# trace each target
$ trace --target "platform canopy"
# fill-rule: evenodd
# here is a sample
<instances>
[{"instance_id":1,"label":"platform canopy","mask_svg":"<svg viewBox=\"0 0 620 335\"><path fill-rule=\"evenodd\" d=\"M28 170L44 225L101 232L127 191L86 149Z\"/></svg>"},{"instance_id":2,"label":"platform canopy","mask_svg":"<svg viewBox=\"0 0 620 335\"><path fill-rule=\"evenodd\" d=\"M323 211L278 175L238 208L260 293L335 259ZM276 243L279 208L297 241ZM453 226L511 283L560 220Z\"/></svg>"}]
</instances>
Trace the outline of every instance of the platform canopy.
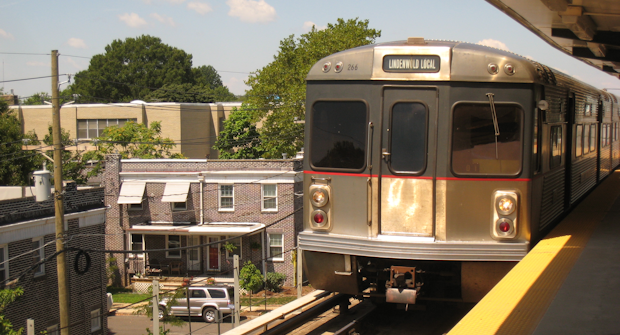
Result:
<instances>
[{"instance_id":1,"label":"platform canopy","mask_svg":"<svg viewBox=\"0 0 620 335\"><path fill-rule=\"evenodd\" d=\"M500 10L558 49L594 66L618 78L620 74L620 0L485 0Z\"/></svg>"}]
</instances>

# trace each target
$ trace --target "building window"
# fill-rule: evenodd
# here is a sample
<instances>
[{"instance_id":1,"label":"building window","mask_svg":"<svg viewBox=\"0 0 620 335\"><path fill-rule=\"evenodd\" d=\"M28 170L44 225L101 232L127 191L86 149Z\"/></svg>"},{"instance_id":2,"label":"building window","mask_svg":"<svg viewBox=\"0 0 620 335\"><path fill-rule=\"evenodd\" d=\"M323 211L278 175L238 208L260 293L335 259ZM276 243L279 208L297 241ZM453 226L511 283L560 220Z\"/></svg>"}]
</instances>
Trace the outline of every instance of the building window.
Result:
<instances>
[{"instance_id":1,"label":"building window","mask_svg":"<svg viewBox=\"0 0 620 335\"><path fill-rule=\"evenodd\" d=\"M166 257L171 258L180 258L181 256L181 250L179 249L181 246L181 239L180 235L167 235L167 244L166 242L167 249L173 249L166 252Z\"/></svg>"},{"instance_id":2,"label":"building window","mask_svg":"<svg viewBox=\"0 0 620 335\"><path fill-rule=\"evenodd\" d=\"M234 189L233 185L219 185L219 210L224 211L234 211Z\"/></svg>"},{"instance_id":3,"label":"building window","mask_svg":"<svg viewBox=\"0 0 620 335\"><path fill-rule=\"evenodd\" d=\"M78 119L78 138L89 139L99 137L103 135L103 130L110 126L116 126L121 127L125 125L125 123L131 121L136 123L137 119Z\"/></svg>"},{"instance_id":4,"label":"building window","mask_svg":"<svg viewBox=\"0 0 620 335\"><path fill-rule=\"evenodd\" d=\"M90 318L91 332L93 332L97 331L101 329L101 309L96 309L90 312Z\"/></svg>"},{"instance_id":5,"label":"building window","mask_svg":"<svg viewBox=\"0 0 620 335\"><path fill-rule=\"evenodd\" d=\"M269 242L269 254L270 260L275 261L282 261L284 260L283 249L283 234L268 234Z\"/></svg>"},{"instance_id":6,"label":"building window","mask_svg":"<svg viewBox=\"0 0 620 335\"><path fill-rule=\"evenodd\" d=\"M50 335L59 335L60 333L59 334L58 324L56 324L46 328L47 333L45 334Z\"/></svg>"},{"instance_id":7,"label":"building window","mask_svg":"<svg viewBox=\"0 0 620 335\"><path fill-rule=\"evenodd\" d=\"M131 234L130 240L131 242L131 246L130 246L132 251L144 251L144 241L143 234ZM144 258L144 253L138 253L134 254L129 254L130 257L136 257L136 256L141 259Z\"/></svg>"},{"instance_id":8,"label":"building window","mask_svg":"<svg viewBox=\"0 0 620 335\"><path fill-rule=\"evenodd\" d=\"M32 243L33 255L33 265L37 264L45 258L44 247L44 241L43 236L39 238L33 239ZM45 274L45 268L44 263L38 265L35 269L34 274L36 276L40 276Z\"/></svg>"},{"instance_id":9,"label":"building window","mask_svg":"<svg viewBox=\"0 0 620 335\"><path fill-rule=\"evenodd\" d=\"M8 245L1 245L0 248L0 287L3 287L5 285L5 281L9 278L8 263Z\"/></svg>"},{"instance_id":10,"label":"building window","mask_svg":"<svg viewBox=\"0 0 620 335\"><path fill-rule=\"evenodd\" d=\"M143 203L141 202L136 204L137 203L128 204L128 210L143 210Z\"/></svg>"},{"instance_id":11,"label":"building window","mask_svg":"<svg viewBox=\"0 0 620 335\"><path fill-rule=\"evenodd\" d=\"M229 241L226 243L230 243L236 247L232 252L228 251L228 249L226 250L227 256L228 258L232 258L235 256L233 255L238 255L241 260L242 256L242 247L241 238L237 238Z\"/></svg>"},{"instance_id":12,"label":"building window","mask_svg":"<svg viewBox=\"0 0 620 335\"><path fill-rule=\"evenodd\" d=\"M171 203L172 209L172 211L182 211L187 210L187 202L173 202Z\"/></svg>"},{"instance_id":13,"label":"building window","mask_svg":"<svg viewBox=\"0 0 620 335\"><path fill-rule=\"evenodd\" d=\"M262 211L277 211L277 184L262 184Z\"/></svg>"}]
</instances>

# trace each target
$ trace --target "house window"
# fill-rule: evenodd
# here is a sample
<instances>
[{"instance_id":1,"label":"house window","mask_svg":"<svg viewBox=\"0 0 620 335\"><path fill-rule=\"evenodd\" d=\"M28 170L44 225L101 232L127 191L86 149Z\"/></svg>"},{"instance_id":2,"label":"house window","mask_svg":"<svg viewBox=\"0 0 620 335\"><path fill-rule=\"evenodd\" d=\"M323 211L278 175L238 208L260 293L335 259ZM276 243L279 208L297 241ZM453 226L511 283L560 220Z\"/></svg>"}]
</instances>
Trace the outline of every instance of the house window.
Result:
<instances>
[{"instance_id":1,"label":"house window","mask_svg":"<svg viewBox=\"0 0 620 335\"><path fill-rule=\"evenodd\" d=\"M47 330L47 335L59 335L60 333L58 328L58 324L56 324L49 327L47 327L46 332Z\"/></svg>"},{"instance_id":2,"label":"house window","mask_svg":"<svg viewBox=\"0 0 620 335\"><path fill-rule=\"evenodd\" d=\"M131 234L130 240L131 242L131 250L134 251L144 251L144 239L143 234ZM130 257L136 257L136 256L141 259L144 258L144 253L138 253L134 254L130 254Z\"/></svg>"},{"instance_id":3,"label":"house window","mask_svg":"<svg viewBox=\"0 0 620 335\"><path fill-rule=\"evenodd\" d=\"M173 249L166 252L166 257L171 258L180 258L181 256L181 249L177 249L181 247L181 239L180 235L167 235L167 249Z\"/></svg>"},{"instance_id":4,"label":"house window","mask_svg":"<svg viewBox=\"0 0 620 335\"><path fill-rule=\"evenodd\" d=\"M0 287L4 286L5 282L9 277L8 266L8 245L4 245L0 246Z\"/></svg>"},{"instance_id":5,"label":"house window","mask_svg":"<svg viewBox=\"0 0 620 335\"><path fill-rule=\"evenodd\" d=\"M131 121L136 123L137 119L78 119L78 138L85 139L90 139L102 136L104 129L110 126L114 126L123 127L125 123Z\"/></svg>"},{"instance_id":6,"label":"house window","mask_svg":"<svg viewBox=\"0 0 620 335\"><path fill-rule=\"evenodd\" d=\"M227 252L227 256L228 258L232 258L235 256L233 255L238 255L241 260L242 256L242 249L241 238L237 238L226 242L232 244L236 247L232 252L226 251Z\"/></svg>"},{"instance_id":7,"label":"house window","mask_svg":"<svg viewBox=\"0 0 620 335\"><path fill-rule=\"evenodd\" d=\"M262 211L277 211L277 184L262 184Z\"/></svg>"},{"instance_id":8,"label":"house window","mask_svg":"<svg viewBox=\"0 0 620 335\"><path fill-rule=\"evenodd\" d=\"M268 235L269 239L269 256L272 261L282 261L284 260L283 251L283 234L270 234Z\"/></svg>"},{"instance_id":9,"label":"house window","mask_svg":"<svg viewBox=\"0 0 620 335\"><path fill-rule=\"evenodd\" d=\"M233 185L219 185L219 210L224 211L234 211L234 190Z\"/></svg>"},{"instance_id":10,"label":"house window","mask_svg":"<svg viewBox=\"0 0 620 335\"><path fill-rule=\"evenodd\" d=\"M97 331L101 329L101 309L96 309L90 312L90 318L91 332L93 332Z\"/></svg>"},{"instance_id":11,"label":"house window","mask_svg":"<svg viewBox=\"0 0 620 335\"><path fill-rule=\"evenodd\" d=\"M141 201L140 203L134 204L136 203L128 204L128 210L141 210L143 209L143 205Z\"/></svg>"},{"instance_id":12,"label":"house window","mask_svg":"<svg viewBox=\"0 0 620 335\"><path fill-rule=\"evenodd\" d=\"M172 209L172 211L182 211L187 210L187 202L173 202L171 203Z\"/></svg>"},{"instance_id":13,"label":"house window","mask_svg":"<svg viewBox=\"0 0 620 335\"><path fill-rule=\"evenodd\" d=\"M44 243L43 236L39 238L33 239L32 243L33 255L33 265L38 263L45 258L44 249ZM34 274L36 276L40 276L45 274L45 267L43 263L38 265L35 269Z\"/></svg>"}]
</instances>

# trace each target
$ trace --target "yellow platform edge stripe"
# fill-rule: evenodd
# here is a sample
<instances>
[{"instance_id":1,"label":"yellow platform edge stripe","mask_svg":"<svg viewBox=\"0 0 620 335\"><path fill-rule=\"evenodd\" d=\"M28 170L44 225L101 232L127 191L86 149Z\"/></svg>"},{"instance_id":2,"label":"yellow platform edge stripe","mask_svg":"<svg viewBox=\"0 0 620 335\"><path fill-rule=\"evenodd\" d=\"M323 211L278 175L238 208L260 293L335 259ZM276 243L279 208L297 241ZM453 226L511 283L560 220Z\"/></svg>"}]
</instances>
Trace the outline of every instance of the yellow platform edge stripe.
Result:
<instances>
[{"instance_id":1,"label":"yellow platform edge stripe","mask_svg":"<svg viewBox=\"0 0 620 335\"><path fill-rule=\"evenodd\" d=\"M556 227L527 254L451 331L447 335L476 334L532 334L550 305L562 284L586 245L592 233L611 208L616 199L620 194L620 171L616 171L609 176Z\"/></svg>"}]
</instances>

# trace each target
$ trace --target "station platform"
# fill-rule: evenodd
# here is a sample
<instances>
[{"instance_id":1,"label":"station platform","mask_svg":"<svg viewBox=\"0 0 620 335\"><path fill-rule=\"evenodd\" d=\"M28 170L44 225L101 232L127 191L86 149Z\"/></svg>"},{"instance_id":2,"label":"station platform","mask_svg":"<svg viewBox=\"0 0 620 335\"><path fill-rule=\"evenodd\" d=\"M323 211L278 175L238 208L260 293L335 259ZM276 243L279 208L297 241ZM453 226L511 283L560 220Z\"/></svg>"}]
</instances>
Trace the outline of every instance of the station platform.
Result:
<instances>
[{"instance_id":1,"label":"station platform","mask_svg":"<svg viewBox=\"0 0 620 335\"><path fill-rule=\"evenodd\" d=\"M616 335L620 333L620 171L616 171L609 176L594 190L561 222L541 241L447 334L534 334L538 335L559 334L587 334Z\"/></svg>"}]
</instances>

